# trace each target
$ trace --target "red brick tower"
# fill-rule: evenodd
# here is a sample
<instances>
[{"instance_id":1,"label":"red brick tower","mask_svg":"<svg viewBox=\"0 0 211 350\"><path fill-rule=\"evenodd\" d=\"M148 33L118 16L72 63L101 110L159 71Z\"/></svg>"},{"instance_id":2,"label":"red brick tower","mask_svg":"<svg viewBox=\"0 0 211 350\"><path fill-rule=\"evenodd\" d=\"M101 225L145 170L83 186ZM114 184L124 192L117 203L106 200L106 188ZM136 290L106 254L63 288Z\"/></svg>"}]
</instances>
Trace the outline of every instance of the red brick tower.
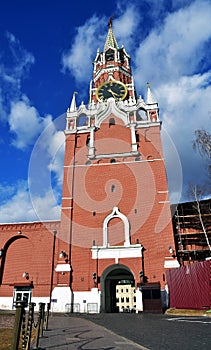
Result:
<instances>
[{"instance_id":1,"label":"red brick tower","mask_svg":"<svg viewBox=\"0 0 211 350\"><path fill-rule=\"evenodd\" d=\"M119 48L112 28L112 21L109 21L108 32L103 52L98 51L94 63L93 79L90 85L89 105L83 103L77 108L74 92L71 105L67 112L66 122L66 147L64 165L64 176L62 202L61 231L59 250L66 253L66 262L58 260L57 269L58 274L57 285L53 292L53 298L69 301L74 311L100 311L112 312L117 310L116 284L130 283L137 290L134 305L137 312L141 310L160 307L160 290L164 297L166 268L179 266L174 257L174 244L165 168L160 135L161 123L158 116L158 105L153 98L148 84L146 103L141 97L136 96L130 64L130 58L124 47Z\"/></svg>"}]
</instances>

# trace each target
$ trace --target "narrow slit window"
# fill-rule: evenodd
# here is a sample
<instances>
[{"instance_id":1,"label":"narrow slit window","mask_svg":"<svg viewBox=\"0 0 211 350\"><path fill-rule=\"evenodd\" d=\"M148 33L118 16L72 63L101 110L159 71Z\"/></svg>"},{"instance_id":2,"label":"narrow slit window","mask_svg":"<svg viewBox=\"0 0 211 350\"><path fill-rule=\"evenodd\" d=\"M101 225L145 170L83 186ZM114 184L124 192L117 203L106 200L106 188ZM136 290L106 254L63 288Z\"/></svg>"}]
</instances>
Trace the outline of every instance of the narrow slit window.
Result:
<instances>
[{"instance_id":1,"label":"narrow slit window","mask_svg":"<svg viewBox=\"0 0 211 350\"><path fill-rule=\"evenodd\" d=\"M109 121L109 127L113 125L115 125L115 119L114 118L110 118Z\"/></svg>"}]
</instances>

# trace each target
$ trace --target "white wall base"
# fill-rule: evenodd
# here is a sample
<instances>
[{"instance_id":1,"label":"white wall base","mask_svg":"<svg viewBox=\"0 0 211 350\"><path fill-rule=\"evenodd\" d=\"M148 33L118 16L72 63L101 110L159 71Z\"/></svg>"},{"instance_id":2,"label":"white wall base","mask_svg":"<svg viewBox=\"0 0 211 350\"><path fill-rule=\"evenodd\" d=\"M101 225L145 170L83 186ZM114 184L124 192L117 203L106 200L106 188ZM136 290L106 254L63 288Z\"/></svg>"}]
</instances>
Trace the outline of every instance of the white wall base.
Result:
<instances>
[{"instance_id":1,"label":"white wall base","mask_svg":"<svg viewBox=\"0 0 211 350\"><path fill-rule=\"evenodd\" d=\"M3 310L12 310L13 308L13 297L0 297L0 309Z\"/></svg>"},{"instance_id":2,"label":"white wall base","mask_svg":"<svg viewBox=\"0 0 211 350\"><path fill-rule=\"evenodd\" d=\"M15 307L13 305L13 297L0 297L0 309L3 310L15 310ZM49 297L33 297L32 295L31 302L37 303L36 304L34 310L37 311L39 310L39 303L41 303L41 302L46 304L49 303ZM46 308L44 309L47 309L47 305Z\"/></svg>"},{"instance_id":3,"label":"white wall base","mask_svg":"<svg viewBox=\"0 0 211 350\"><path fill-rule=\"evenodd\" d=\"M79 292L74 292L73 300L74 306L75 304L77 308L79 308L78 312L83 313L99 313L100 311L100 305L101 301L100 296L101 298L101 292L96 288L92 288L91 291Z\"/></svg>"},{"instance_id":4,"label":"white wall base","mask_svg":"<svg viewBox=\"0 0 211 350\"><path fill-rule=\"evenodd\" d=\"M41 302L46 304L45 307L45 312L47 309L47 302L48 304L50 300L49 297L33 297L32 295L31 302L32 302L36 304L34 308L34 311L38 311L39 309L39 303L41 303Z\"/></svg>"},{"instance_id":5,"label":"white wall base","mask_svg":"<svg viewBox=\"0 0 211 350\"><path fill-rule=\"evenodd\" d=\"M51 299L51 311L54 312L66 312L66 304L71 304L72 302L72 293L70 287L60 286L53 288Z\"/></svg>"}]
</instances>

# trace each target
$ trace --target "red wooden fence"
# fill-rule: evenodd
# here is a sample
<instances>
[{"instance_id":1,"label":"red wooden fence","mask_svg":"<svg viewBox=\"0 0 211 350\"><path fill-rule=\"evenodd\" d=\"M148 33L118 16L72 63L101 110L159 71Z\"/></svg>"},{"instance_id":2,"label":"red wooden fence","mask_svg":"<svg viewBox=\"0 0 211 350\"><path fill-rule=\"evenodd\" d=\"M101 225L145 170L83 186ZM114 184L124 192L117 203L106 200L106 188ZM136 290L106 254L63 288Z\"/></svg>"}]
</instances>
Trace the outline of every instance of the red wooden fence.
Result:
<instances>
[{"instance_id":1,"label":"red wooden fence","mask_svg":"<svg viewBox=\"0 0 211 350\"><path fill-rule=\"evenodd\" d=\"M167 281L169 289L170 295L170 308L187 309L211 309L211 260L207 260L209 261L198 262L182 267L174 269L167 271Z\"/></svg>"}]
</instances>

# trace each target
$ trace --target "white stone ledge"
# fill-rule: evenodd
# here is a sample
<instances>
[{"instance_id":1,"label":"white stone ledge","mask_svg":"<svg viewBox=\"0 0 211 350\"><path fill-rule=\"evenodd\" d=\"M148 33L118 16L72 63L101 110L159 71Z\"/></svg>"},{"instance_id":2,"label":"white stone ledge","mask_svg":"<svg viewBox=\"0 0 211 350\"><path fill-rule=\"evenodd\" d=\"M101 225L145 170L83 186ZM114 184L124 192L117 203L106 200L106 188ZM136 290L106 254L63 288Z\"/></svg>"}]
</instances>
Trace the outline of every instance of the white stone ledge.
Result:
<instances>
[{"instance_id":1,"label":"white stone ledge","mask_svg":"<svg viewBox=\"0 0 211 350\"><path fill-rule=\"evenodd\" d=\"M102 246L93 246L91 250L92 252L92 259L96 260L97 259L110 259L129 258L133 258L142 257L142 251L143 247L140 243L135 245L125 246L110 246L106 247Z\"/></svg>"},{"instance_id":2,"label":"white stone ledge","mask_svg":"<svg viewBox=\"0 0 211 350\"><path fill-rule=\"evenodd\" d=\"M55 269L56 272L67 272L71 271L71 267L70 264L66 264L67 263L63 264L57 264L56 268Z\"/></svg>"}]
</instances>

